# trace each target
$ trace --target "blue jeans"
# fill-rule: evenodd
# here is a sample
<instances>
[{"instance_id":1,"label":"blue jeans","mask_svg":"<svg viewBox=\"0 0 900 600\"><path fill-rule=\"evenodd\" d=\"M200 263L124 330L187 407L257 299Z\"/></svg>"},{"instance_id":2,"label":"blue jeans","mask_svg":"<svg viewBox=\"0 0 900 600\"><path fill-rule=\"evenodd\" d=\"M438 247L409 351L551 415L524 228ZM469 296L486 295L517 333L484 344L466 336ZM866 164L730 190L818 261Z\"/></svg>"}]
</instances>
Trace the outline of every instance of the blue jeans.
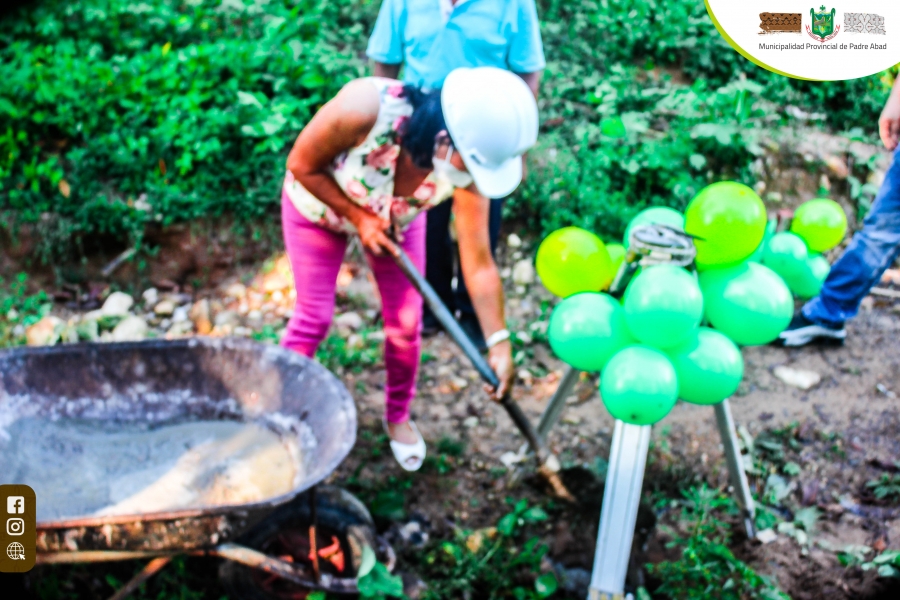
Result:
<instances>
[{"instance_id":1,"label":"blue jeans","mask_svg":"<svg viewBox=\"0 0 900 600\"><path fill-rule=\"evenodd\" d=\"M879 281L883 273L900 255L900 158L900 148L894 153L891 166L868 214L864 221L862 230L855 234L846 250L833 266L818 296L806 303L802 309L803 315L810 321L834 328L840 328L843 323L856 315L862 300Z\"/></svg>"}]
</instances>

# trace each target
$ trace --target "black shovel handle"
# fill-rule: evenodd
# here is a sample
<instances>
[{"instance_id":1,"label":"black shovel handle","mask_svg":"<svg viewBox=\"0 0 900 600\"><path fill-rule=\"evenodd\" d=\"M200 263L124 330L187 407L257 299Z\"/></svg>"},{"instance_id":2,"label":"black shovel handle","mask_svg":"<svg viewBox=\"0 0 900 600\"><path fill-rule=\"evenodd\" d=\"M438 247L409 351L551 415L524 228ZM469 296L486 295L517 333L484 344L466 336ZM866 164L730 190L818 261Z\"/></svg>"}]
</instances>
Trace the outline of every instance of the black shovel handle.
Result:
<instances>
[{"instance_id":1,"label":"black shovel handle","mask_svg":"<svg viewBox=\"0 0 900 600\"><path fill-rule=\"evenodd\" d=\"M488 363L480 353L434 290L412 262L408 255L398 246L398 254L395 258L397 264L420 294L435 316L453 340L461 349L484 380L496 390L500 384L499 379ZM519 430L524 436L541 464L546 462L549 452L529 420L518 405L510 399L508 394L499 400Z\"/></svg>"}]
</instances>

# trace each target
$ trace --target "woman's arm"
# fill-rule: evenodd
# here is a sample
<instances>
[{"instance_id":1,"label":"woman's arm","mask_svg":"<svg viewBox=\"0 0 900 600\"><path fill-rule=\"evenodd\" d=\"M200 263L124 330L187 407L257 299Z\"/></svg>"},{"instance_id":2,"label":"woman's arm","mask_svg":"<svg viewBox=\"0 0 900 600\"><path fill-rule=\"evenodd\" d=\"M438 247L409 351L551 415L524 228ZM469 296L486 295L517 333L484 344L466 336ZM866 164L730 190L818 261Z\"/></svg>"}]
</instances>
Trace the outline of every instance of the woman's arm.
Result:
<instances>
[{"instance_id":1,"label":"woman's arm","mask_svg":"<svg viewBox=\"0 0 900 600\"><path fill-rule=\"evenodd\" d=\"M486 337L506 328L503 288L496 264L491 253L488 226L490 201L477 192L473 184L469 189L456 189L454 197L454 207L462 273L482 329ZM511 344L508 340L499 343L489 350L489 362L500 380L500 386L495 392L495 399L501 399L511 387L514 375L514 366L511 353Z\"/></svg>"},{"instance_id":2,"label":"woman's arm","mask_svg":"<svg viewBox=\"0 0 900 600\"><path fill-rule=\"evenodd\" d=\"M356 227L363 245L375 255L381 255L383 248L395 256L398 251L385 232L390 226L390 222L373 214L351 200L340 187L328 169L338 155L362 143L376 122L379 109L379 97L377 89L368 82L355 80L344 87L335 98L324 105L300 133L288 157L287 168L303 187L339 215L347 219Z\"/></svg>"},{"instance_id":3,"label":"woman's arm","mask_svg":"<svg viewBox=\"0 0 900 600\"><path fill-rule=\"evenodd\" d=\"M892 151L896 148L900 139L900 79L895 81L888 99L879 119L879 131L881 139L886 149Z\"/></svg>"}]
</instances>

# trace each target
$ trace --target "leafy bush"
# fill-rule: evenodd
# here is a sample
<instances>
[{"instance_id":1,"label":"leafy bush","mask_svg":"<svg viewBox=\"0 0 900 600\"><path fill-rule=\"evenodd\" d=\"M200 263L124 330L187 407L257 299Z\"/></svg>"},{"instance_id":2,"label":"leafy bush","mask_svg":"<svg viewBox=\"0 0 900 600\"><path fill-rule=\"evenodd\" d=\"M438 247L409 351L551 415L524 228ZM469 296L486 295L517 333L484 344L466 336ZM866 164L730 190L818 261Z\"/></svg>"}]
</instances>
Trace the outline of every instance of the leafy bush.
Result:
<instances>
[{"instance_id":1,"label":"leafy bush","mask_svg":"<svg viewBox=\"0 0 900 600\"><path fill-rule=\"evenodd\" d=\"M860 80L809 84L781 77L753 65L728 46L715 29L702 3L674 3L657 0L573 0L546 0L539 3L548 65L541 104L544 131L532 156L530 176L506 211L509 215L522 217L545 233L568 224L592 229L609 240L620 236L629 220L645 205L667 205L681 210L699 189L715 180L730 178L752 185L756 181L750 166L762 153L765 133L794 122L785 105L828 115L826 123L840 131L859 126L867 139L876 139L876 119L885 101L896 70Z\"/></svg>"},{"instance_id":2,"label":"leafy bush","mask_svg":"<svg viewBox=\"0 0 900 600\"><path fill-rule=\"evenodd\" d=\"M287 146L321 103L331 97L344 82L363 73L363 63L356 54L369 30L367 17L376 6L364 0L275 0L264 5L214 0L123 2L114 0L46 1L0 24L0 208L12 209L19 220L35 223L48 212L69 237L91 234L125 234L138 241L149 222L165 224L230 213L244 219L264 216L277 201Z\"/></svg>"},{"instance_id":3,"label":"leafy bush","mask_svg":"<svg viewBox=\"0 0 900 600\"><path fill-rule=\"evenodd\" d=\"M728 546L730 539L730 524L722 519L723 513L738 514L734 501L715 490L704 486L685 491L680 522L684 533L669 529L672 540L668 546L681 548L681 558L676 561L665 561L655 565L649 565L649 571L663 582L656 592L674 599L699 599L742 600L751 598L766 600L789 600L788 596L779 591L774 585L734 555Z\"/></svg>"},{"instance_id":4,"label":"leafy bush","mask_svg":"<svg viewBox=\"0 0 900 600\"><path fill-rule=\"evenodd\" d=\"M637 68L618 66L603 80L596 78L585 100L593 115L582 119L576 127L552 131L540 139L535 166L511 210L529 215L545 232L569 224L585 227L609 239L619 236L637 211L647 206L663 205L682 210L689 200L711 180L727 177L753 184L749 166L763 151L761 143L765 129L781 119L770 115L770 105L762 99L763 87L749 80L739 80L717 89L707 89L702 81L688 87L661 81L654 87L641 87L635 81ZM574 118L565 114L564 92L553 86L549 103L557 106L562 119ZM567 79L569 74L551 73L552 77Z\"/></svg>"},{"instance_id":5,"label":"leafy bush","mask_svg":"<svg viewBox=\"0 0 900 600\"><path fill-rule=\"evenodd\" d=\"M71 256L67 242L106 240L108 236L140 246L146 227L229 214L243 222L276 217L280 183L288 145L318 107L347 80L368 73L364 50L379 0L151 0L133 4L116 0L45 0L0 22L0 211L16 222L39 223L44 246L39 254L44 260ZM700 186L725 176L750 181L748 169L758 153L759 133L786 121L783 105L827 113L827 123L840 130L859 127L869 138L895 72L848 82L819 83L799 82L774 75L744 60L723 41L700 3L653 0L539 0L548 67L541 102L544 129L531 177L508 210L548 230L563 224L589 225L608 236L618 236L637 207L652 203L681 207Z\"/></svg>"}]
</instances>

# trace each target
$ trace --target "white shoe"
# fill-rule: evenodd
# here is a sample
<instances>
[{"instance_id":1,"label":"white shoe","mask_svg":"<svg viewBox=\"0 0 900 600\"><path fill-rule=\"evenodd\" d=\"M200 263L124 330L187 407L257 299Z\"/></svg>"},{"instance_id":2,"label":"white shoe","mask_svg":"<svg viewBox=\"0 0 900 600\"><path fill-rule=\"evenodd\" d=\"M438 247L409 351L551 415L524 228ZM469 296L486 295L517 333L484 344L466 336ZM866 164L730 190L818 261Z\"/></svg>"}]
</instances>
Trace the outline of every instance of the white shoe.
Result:
<instances>
[{"instance_id":1,"label":"white shoe","mask_svg":"<svg viewBox=\"0 0 900 600\"><path fill-rule=\"evenodd\" d=\"M426 444L417 427L413 421L409 419L408 423L418 439L414 444L406 444L390 439L390 446L396 460L403 469L410 472L418 471L421 467L424 461L426 454ZM383 425L385 432L390 436L387 421L383 417Z\"/></svg>"}]
</instances>

